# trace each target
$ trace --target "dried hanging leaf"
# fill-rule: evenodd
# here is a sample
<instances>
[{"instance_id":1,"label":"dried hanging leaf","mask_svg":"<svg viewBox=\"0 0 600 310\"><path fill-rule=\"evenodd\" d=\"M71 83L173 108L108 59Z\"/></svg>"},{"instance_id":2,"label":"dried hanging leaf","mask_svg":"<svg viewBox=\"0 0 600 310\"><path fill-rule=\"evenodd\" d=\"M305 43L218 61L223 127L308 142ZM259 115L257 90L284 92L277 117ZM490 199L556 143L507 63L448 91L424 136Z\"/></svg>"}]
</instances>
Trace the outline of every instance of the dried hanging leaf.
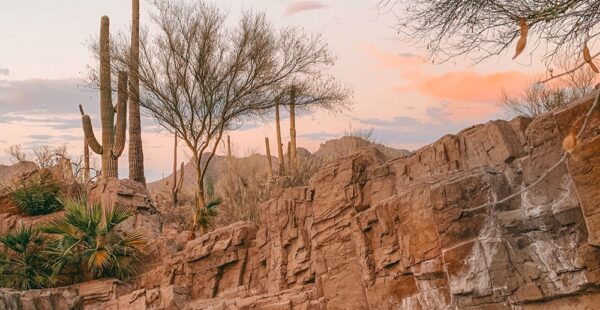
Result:
<instances>
[{"instance_id":1,"label":"dried hanging leaf","mask_svg":"<svg viewBox=\"0 0 600 310\"><path fill-rule=\"evenodd\" d=\"M512 59L514 60L516 58L522 53L525 48L527 43L527 39L528 31L529 27L525 18L521 18L520 21L520 37L517 44L515 54Z\"/></svg>"},{"instance_id":2,"label":"dried hanging leaf","mask_svg":"<svg viewBox=\"0 0 600 310\"><path fill-rule=\"evenodd\" d=\"M571 153L576 147L578 143L578 141L575 133L574 132L570 132L564 139L562 145L563 145L563 149L568 153Z\"/></svg>"},{"instance_id":3,"label":"dried hanging leaf","mask_svg":"<svg viewBox=\"0 0 600 310\"><path fill-rule=\"evenodd\" d=\"M585 118L584 114L577 119L572 124L568 134L567 135L564 139L562 144L564 151L568 153L572 153L576 148L578 145L578 133L583 125L583 123Z\"/></svg>"},{"instance_id":4,"label":"dried hanging leaf","mask_svg":"<svg viewBox=\"0 0 600 310\"><path fill-rule=\"evenodd\" d=\"M583 57L584 59L589 65L594 72L599 73L600 73L600 72L592 60L592 59L589 48L588 47L586 43L584 43L583 53Z\"/></svg>"}]
</instances>

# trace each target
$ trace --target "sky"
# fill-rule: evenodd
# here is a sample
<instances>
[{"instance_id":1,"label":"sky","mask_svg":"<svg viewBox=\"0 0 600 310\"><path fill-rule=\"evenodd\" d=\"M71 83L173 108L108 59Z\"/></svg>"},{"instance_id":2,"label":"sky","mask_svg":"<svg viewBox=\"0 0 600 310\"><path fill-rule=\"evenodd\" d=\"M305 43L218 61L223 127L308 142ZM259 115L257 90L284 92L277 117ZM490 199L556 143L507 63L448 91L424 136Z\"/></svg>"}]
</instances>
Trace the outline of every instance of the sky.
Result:
<instances>
[{"instance_id":1,"label":"sky","mask_svg":"<svg viewBox=\"0 0 600 310\"><path fill-rule=\"evenodd\" d=\"M433 142L449 133L455 133L466 127L491 120L507 117L497 103L502 89L514 94L525 87L540 68L525 56L513 62L510 55L503 54L474 66L469 59L459 59L439 65L427 59L425 50L402 36L394 29L395 17L377 8L377 0L340 0L304 1L282 0L221 0L213 2L228 13L233 22L243 10L264 11L275 26L296 26L323 36L336 60L331 72L340 82L353 90L352 108L342 113L317 112L300 116L297 121L298 145L314 152L321 143L354 131L371 131L374 139L392 147L414 150ZM85 88L87 66L96 66L86 45L90 38L97 36L101 15L108 15L111 19L111 32L126 31L130 23L130 1L122 0L1 0L0 5L0 87L0 164L9 164L9 158L2 151L11 145L20 144L28 151L41 144L67 145L72 155L81 155L83 146L81 124L77 105L82 104L99 129L98 92ZM147 179L152 181L169 174L172 164L172 138L150 119L143 119L143 136ZM259 123L245 126L230 133L235 156L244 156L255 152L264 153L264 137L276 138L273 120L265 120ZM142 26L149 24L150 1L142 0ZM127 177L127 148L120 161L120 176ZM289 140L289 121L283 119L284 141ZM189 153L182 147L180 154L185 158Z\"/></svg>"}]
</instances>

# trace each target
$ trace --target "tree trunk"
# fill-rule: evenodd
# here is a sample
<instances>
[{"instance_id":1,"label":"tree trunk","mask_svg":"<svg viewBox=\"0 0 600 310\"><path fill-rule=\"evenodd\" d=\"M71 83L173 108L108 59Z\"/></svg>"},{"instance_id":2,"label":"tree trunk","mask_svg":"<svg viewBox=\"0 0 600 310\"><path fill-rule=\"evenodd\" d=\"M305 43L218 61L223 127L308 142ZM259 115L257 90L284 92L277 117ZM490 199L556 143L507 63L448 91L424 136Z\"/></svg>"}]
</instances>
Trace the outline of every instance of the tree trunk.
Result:
<instances>
[{"instance_id":1,"label":"tree trunk","mask_svg":"<svg viewBox=\"0 0 600 310\"><path fill-rule=\"evenodd\" d=\"M140 15L139 0L132 0L132 23L130 65L130 81L131 85L130 89L129 120L129 178L146 186L146 181L144 171L144 159L141 132L139 93L139 19Z\"/></svg>"},{"instance_id":2,"label":"tree trunk","mask_svg":"<svg viewBox=\"0 0 600 310\"><path fill-rule=\"evenodd\" d=\"M199 215L200 215L199 211L206 207L206 202L204 188L204 172L202 169L201 158L194 153L193 157L196 174L195 204L194 208L193 221L192 236L195 237L195 231L199 229Z\"/></svg>"},{"instance_id":3,"label":"tree trunk","mask_svg":"<svg viewBox=\"0 0 600 310\"><path fill-rule=\"evenodd\" d=\"M295 103L296 101L296 88L292 85L290 97L291 95L291 101L289 109L290 113L290 131L291 153L291 158L294 163L296 160L297 152L296 129Z\"/></svg>"},{"instance_id":4,"label":"tree trunk","mask_svg":"<svg viewBox=\"0 0 600 310\"><path fill-rule=\"evenodd\" d=\"M278 98L275 107L276 126L277 142L278 157L279 161L278 164L279 168L278 173L279 175L283 175L285 171L284 160L283 146L281 134L280 117L279 103L279 99Z\"/></svg>"}]
</instances>

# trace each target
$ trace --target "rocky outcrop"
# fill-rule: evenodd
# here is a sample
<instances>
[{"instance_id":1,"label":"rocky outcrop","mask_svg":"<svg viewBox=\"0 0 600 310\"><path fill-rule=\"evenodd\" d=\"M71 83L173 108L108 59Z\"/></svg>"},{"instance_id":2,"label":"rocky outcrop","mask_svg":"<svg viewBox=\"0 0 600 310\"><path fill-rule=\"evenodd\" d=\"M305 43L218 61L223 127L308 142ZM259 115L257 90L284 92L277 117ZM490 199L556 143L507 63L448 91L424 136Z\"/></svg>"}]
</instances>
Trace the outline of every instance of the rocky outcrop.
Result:
<instances>
[{"instance_id":1,"label":"rocky outcrop","mask_svg":"<svg viewBox=\"0 0 600 310\"><path fill-rule=\"evenodd\" d=\"M4 194L11 191L14 186L23 176L28 174L39 169L39 168L34 162L26 161L22 161L24 162L19 162L13 165L8 166L4 165L0 165L0 194Z\"/></svg>"},{"instance_id":2,"label":"rocky outcrop","mask_svg":"<svg viewBox=\"0 0 600 310\"><path fill-rule=\"evenodd\" d=\"M545 114L535 119L518 118L509 122L495 121L469 128L455 135L448 135L407 157L388 161L379 150L371 148L329 164L311 179L310 186L283 190L262 206L261 224L236 223L186 242L188 234L167 230L155 240L161 249L155 264L124 286L113 287L103 300L89 300L85 308L122 309L540 309L595 309L600 299L600 192L598 185L600 166L600 112L595 114L579 146L564 163L555 165L562 156L561 142L576 119L586 112L592 102L589 98L570 107ZM528 191L521 191L544 175L548 176Z\"/></svg>"},{"instance_id":3,"label":"rocky outcrop","mask_svg":"<svg viewBox=\"0 0 600 310\"><path fill-rule=\"evenodd\" d=\"M4 180L0 184L0 235L23 225L27 227L31 225L39 225L62 215L62 212L40 216L26 216L17 206L13 198L13 194L16 188L23 186L27 186L32 183L43 184L51 184L58 187L58 195L67 197L77 195L81 192L81 187L73 178L71 163L68 161L61 161L57 166L46 168L40 168L35 164L31 162L23 162L7 167L0 167L0 172L6 172L8 175L0 175L0 179ZM2 186L5 186L3 194L2 192Z\"/></svg>"}]
</instances>

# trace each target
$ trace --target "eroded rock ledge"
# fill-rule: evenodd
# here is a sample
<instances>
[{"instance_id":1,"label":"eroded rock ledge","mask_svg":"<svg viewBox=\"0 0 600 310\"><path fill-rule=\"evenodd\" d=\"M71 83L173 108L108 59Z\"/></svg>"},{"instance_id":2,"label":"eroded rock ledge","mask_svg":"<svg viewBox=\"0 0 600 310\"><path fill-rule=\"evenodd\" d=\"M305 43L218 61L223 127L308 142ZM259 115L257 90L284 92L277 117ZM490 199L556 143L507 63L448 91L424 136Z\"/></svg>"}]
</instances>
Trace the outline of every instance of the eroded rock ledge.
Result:
<instances>
[{"instance_id":1,"label":"eroded rock ledge","mask_svg":"<svg viewBox=\"0 0 600 310\"><path fill-rule=\"evenodd\" d=\"M146 266L147 271L128 283L106 280L60 289L24 292L6 291L0 294L0 308L18 305L25 309L54 309L73 308L100 309L502 309L589 309L600 304L600 119L596 112L580 146L565 163L554 170L536 187L504 203L478 208L489 201L499 201L533 182L562 156L561 142L574 121L589 109L592 100L588 98L567 108L542 115L534 120L517 118L509 122L496 121L466 129L456 135L449 135L407 157L386 162L377 150L369 149L329 165L314 177L308 187L284 190L262 206L261 226L238 222L186 243L187 234L165 229L157 240L156 264Z\"/></svg>"}]
</instances>

